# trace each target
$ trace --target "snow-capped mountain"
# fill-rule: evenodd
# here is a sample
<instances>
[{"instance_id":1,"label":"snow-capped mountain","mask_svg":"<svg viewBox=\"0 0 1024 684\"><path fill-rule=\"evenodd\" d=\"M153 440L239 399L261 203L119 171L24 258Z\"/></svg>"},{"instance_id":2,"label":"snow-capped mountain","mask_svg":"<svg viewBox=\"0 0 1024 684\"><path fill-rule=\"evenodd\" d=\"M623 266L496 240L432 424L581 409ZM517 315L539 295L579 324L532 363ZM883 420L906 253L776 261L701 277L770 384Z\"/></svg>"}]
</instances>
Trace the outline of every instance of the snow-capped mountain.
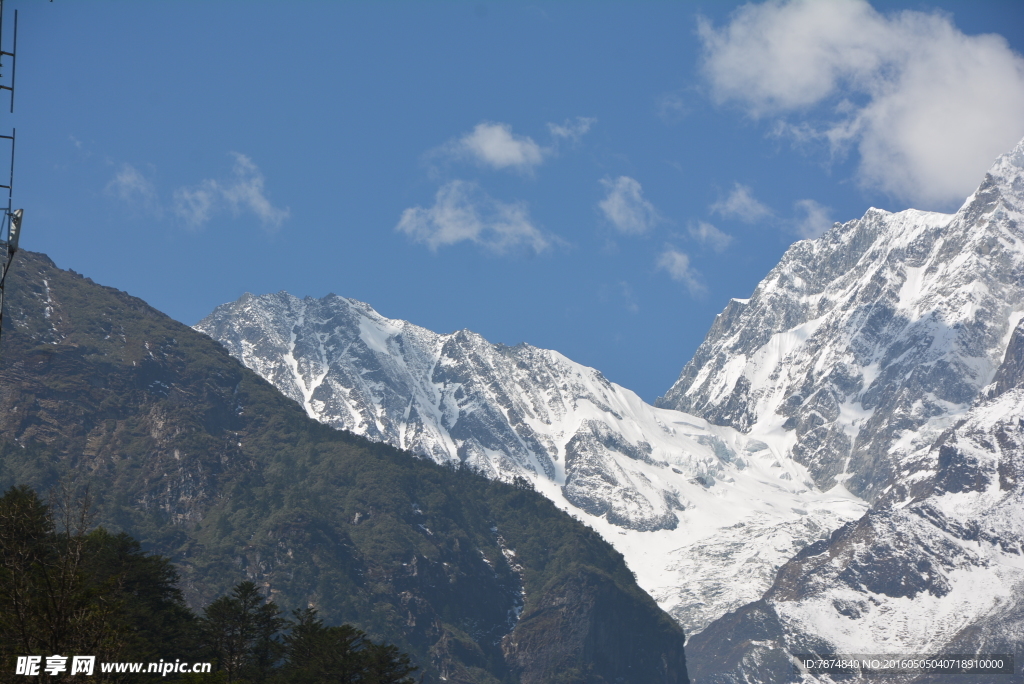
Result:
<instances>
[{"instance_id":1,"label":"snow-capped mountain","mask_svg":"<svg viewBox=\"0 0 1024 684\"><path fill-rule=\"evenodd\" d=\"M907 210L895 214L871 208L862 219L836 225L821 238L795 243L748 300L731 300L676 383L656 405L689 412L752 434L774 434L789 444L787 453L807 467L820 488L841 482L853 493L873 501L902 479L918 476L927 466L914 458L971 407L980 390L991 381L1016 324L1024 314L1024 228L1020 213L1024 199L1021 166L1024 149L1020 146L995 164L981 186L954 215Z\"/></svg>"},{"instance_id":2,"label":"snow-capped mountain","mask_svg":"<svg viewBox=\"0 0 1024 684\"><path fill-rule=\"evenodd\" d=\"M721 618L688 642L687 656L693 682L803 682L790 660L795 653L891 654L1014 654L1018 669L1024 656L1024 322L1018 327L997 378L977 404L929 448L927 456L937 467L913 483L909 500L901 502L882 501L861 519L838 530L830 539L807 547L781 569L771 589L763 598ZM976 675L942 675L941 682L979 681Z\"/></svg>"},{"instance_id":3,"label":"snow-capped mountain","mask_svg":"<svg viewBox=\"0 0 1024 684\"><path fill-rule=\"evenodd\" d=\"M250 295L220 307L197 326L322 421L443 461L462 461L497 478L527 477L543 493L596 529L622 552L642 585L695 636L687 647L697 681L784 681L798 679L789 656L796 652L922 653L955 646L969 651L1021 642L1023 525L1020 504L1023 352L1010 344L1024 312L1024 143L998 160L976 193L954 214L870 209L862 219L836 225L821 238L795 243L749 299L730 302L658 408L554 351L495 345L468 331L442 335L380 315L366 304L331 295L322 299Z\"/></svg>"},{"instance_id":4,"label":"snow-capped mountain","mask_svg":"<svg viewBox=\"0 0 1024 684\"><path fill-rule=\"evenodd\" d=\"M528 477L537 489L593 527L622 552L643 586L692 633L721 615L759 597L770 585L776 570L806 544L814 542L863 512L865 504L839 487L825 493L811 483L808 471L783 454L786 447L676 411L651 407L633 393L557 353L523 344L513 347L492 344L468 330L441 335L404 321L387 319L366 304L332 295L319 300L282 294L247 296L218 308L195 327L223 343L233 355L305 407L309 415L325 423L401 447L440 462L465 462L495 478Z\"/></svg>"},{"instance_id":5,"label":"snow-capped mountain","mask_svg":"<svg viewBox=\"0 0 1024 684\"><path fill-rule=\"evenodd\" d=\"M751 432L790 430L793 457L806 464L820 483L840 480L875 500L868 514L801 552L781 569L766 596L717 620L687 644L688 665L694 682L765 682L808 681L793 666L794 653L884 654L1009 653L1024 661L1024 296L1024 142L996 162L980 187L955 215L869 212L863 220L836 227L817 242L796 244L748 303L731 307L661 404L680 406ZM923 674L903 681L978 681L975 675L935 679ZM709 380L698 359L726 376L724 381Z\"/></svg>"}]
</instances>

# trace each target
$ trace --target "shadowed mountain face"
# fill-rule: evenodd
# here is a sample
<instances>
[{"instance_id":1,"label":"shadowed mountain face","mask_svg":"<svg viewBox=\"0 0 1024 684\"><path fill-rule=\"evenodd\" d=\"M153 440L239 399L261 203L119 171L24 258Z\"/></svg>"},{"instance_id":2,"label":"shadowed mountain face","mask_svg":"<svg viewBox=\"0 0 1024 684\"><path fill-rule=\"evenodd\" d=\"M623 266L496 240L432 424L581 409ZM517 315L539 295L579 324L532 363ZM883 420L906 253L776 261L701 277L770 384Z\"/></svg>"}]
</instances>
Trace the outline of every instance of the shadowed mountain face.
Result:
<instances>
[{"instance_id":1,"label":"shadowed mountain face","mask_svg":"<svg viewBox=\"0 0 1024 684\"><path fill-rule=\"evenodd\" d=\"M836 227L817 241L796 244L749 301L728 308L662 404L684 407L710 419L756 431L771 423L794 434L793 457L807 465L818 481L840 481L875 501L869 513L803 550L782 567L764 597L722 617L688 642L690 672L697 683L810 681L794 667L792 654L1015 654L1018 676L1024 653L1024 322L1024 142L996 163L977 191L954 216L869 212L865 219ZM889 682L981 682L975 675L907 675Z\"/></svg>"},{"instance_id":2,"label":"shadowed mountain face","mask_svg":"<svg viewBox=\"0 0 1024 684\"><path fill-rule=\"evenodd\" d=\"M468 471L441 467L388 446L325 427L307 417L301 407L234 360L214 341L168 318L137 299L55 267L45 256L21 251L10 274L0 361L0 486L24 483L45 491L62 477L91 492L98 523L130 532L152 550L171 556L180 569L186 594L197 607L245 578L255 581L284 608L315 606L329 622L349 621L411 653L430 682L687 682L682 632L635 583L621 556L594 534L527 487L489 481Z\"/></svg>"}]
</instances>

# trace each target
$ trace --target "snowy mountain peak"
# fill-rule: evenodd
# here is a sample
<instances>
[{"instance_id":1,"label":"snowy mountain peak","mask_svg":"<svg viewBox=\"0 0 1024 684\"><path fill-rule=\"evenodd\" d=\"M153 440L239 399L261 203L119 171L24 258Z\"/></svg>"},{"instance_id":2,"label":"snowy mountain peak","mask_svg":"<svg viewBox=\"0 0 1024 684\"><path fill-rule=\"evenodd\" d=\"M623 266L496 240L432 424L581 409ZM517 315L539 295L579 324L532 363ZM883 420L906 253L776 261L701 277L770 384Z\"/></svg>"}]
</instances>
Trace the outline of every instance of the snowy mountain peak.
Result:
<instances>
[{"instance_id":1,"label":"snowy mountain peak","mask_svg":"<svg viewBox=\"0 0 1024 684\"><path fill-rule=\"evenodd\" d=\"M1024 168L1024 138L1011 151L999 156L993 166L988 173L995 178L1011 179L1019 175Z\"/></svg>"},{"instance_id":2,"label":"snowy mountain peak","mask_svg":"<svg viewBox=\"0 0 1024 684\"><path fill-rule=\"evenodd\" d=\"M842 482L855 493L871 499L884 493L903 473L929 467L915 456L963 413L992 378L1014 327L1024 314L1024 215L1024 146L996 161L984 182L955 215L909 210L893 213L871 208L861 219L837 225L817 239L795 243L745 303L731 300L673 386L657 405L695 413L716 424L731 426L751 434L790 434L789 455L809 468L820 488Z\"/></svg>"}]
</instances>

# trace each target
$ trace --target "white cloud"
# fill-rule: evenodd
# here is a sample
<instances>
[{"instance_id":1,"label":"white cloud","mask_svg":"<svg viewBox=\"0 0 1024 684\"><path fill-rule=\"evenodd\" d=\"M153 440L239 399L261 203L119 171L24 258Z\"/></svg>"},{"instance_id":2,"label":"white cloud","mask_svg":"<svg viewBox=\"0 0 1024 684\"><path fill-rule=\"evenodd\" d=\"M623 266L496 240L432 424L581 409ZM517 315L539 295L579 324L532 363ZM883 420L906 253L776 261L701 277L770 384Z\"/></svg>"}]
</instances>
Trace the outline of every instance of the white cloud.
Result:
<instances>
[{"instance_id":1,"label":"white cloud","mask_svg":"<svg viewBox=\"0 0 1024 684\"><path fill-rule=\"evenodd\" d=\"M467 157L483 165L500 170L510 168L522 171L529 171L542 162L545 155L544 150L528 136L514 135L509 124L482 122L475 127L473 131L446 146L447 151L456 156Z\"/></svg>"},{"instance_id":2,"label":"white cloud","mask_svg":"<svg viewBox=\"0 0 1024 684\"><path fill-rule=\"evenodd\" d=\"M710 212L729 218L736 218L749 224L768 217L773 214L771 209L754 198L750 188L739 183L735 183L733 188L728 197L715 203L710 206Z\"/></svg>"},{"instance_id":3,"label":"white cloud","mask_svg":"<svg viewBox=\"0 0 1024 684\"><path fill-rule=\"evenodd\" d=\"M717 252L721 252L725 250L733 240L732 236L723 232L710 223L697 220L696 224L689 226L689 232L690 236L701 244L706 246Z\"/></svg>"},{"instance_id":4,"label":"white cloud","mask_svg":"<svg viewBox=\"0 0 1024 684\"><path fill-rule=\"evenodd\" d=\"M500 254L524 247L538 253L550 248L552 241L532 224L526 205L522 203L506 203L493 199L472 182L456 180L443 185L437 192L434 205L429 208L415 207L404 210L396 229L436 251L438 247L468 241Z\"/></svg>"},{"instance_id":5,"label":"white cloud","mask_svg":"<svg viewBox=\"0 0 1024 684\"><path fill-rule=\"evenodd\" d=\"M692 297L702 293L705 289L699 280L699 274L692 268L688 254L667 245L664 250L658 257L656 261L656 268L667 272L670 278L686 285Z\"/></svg>"},{"instance_id":6,"label":"white cloud","mask_svg":"<svg viewBox=\"0 0 1024 684\"><path fill-rule=\"evenodd\" d=\"M105 187L105 193L130 204L139 204L152 211L158 211L158 201L156 189L152 182L147 179L131 164L123 163L118 169L114 176Z\"/></svg>"},{"instance_id":7,"label":"white cloud","mask_svg":"<svg viewBox=\"0 0 1024 684\"><path fill-rule=\"evenodd\" d=\"M950 207L972 192L996 156L1012 148L1024 135L1024 58L1012 51L1000 35L967 36L954 26L946 14L911 11L882 15L863 0L832 0L825 2L775 0L758 5L748 4L736 11L727 25L718 30L702 19L698 31L704 47L704 70L717 103L737 102L755 117L792 115L800 120L783 128L828 144L834 154L855 146L860 156L858 174L860 183L926 207ZM827 105L830 113L821 117L818 105Z\"/></svg>"},{"instance_id":8,"label":"white cloud","mask_svg":"<svg viewBox=\"0 0 1024 684\"><path fill-rule=\"evenodd\" d=\"M579 116L572 119L567 119L562 124L548 123L547 127L552 138L552 146L543 147L528 136L514 134L509 124L497 122L482 122L476 125L472 131L427 153L427 158L446 158L460 160L469 160L483 166L498 170L512 170L528 174L548 158L557 154L559 145L563 140L575 146L596 122L596 118Z\"/></svg>"},{"instance_id":9,"label":"white cloud","mask_svg":"<svg viewBox=\"0 0 1024 684\"><path fill-rule=\"evenodd\" d=\"M250 213L256 216L266 229L277 229L291 215L288 208L281 209L273 206L265 194L265 178L256 165L248 156L232 151L234 162L231 176L224 180L206 179L194 186L177 188L173 195L175 212L189 227L196 228L207 222L216 213L225 209L237 216L243 213Z\"/></svg>"},{"instance_id":10,"label":"white cloud","mask_svg":"<svg viewBox=\"0 0 1024 684\"><path fill-rule=\"evenodd\" d=\"M607 196L597 204L599 209L618 231L625 234L640 235L645 233L660 220L660 216L652 204L644 198L641 185L635 179L625 176L621 176L614 180L602 179L601 183L609 190Z\"/></svg>"},{"instance_id":11,"label":"white cloud","mask_svg":"<svg viewBox=\"0 0 1024 684\"><path fill-rule=\"evenodd\" d=\"M586 134L597 120L596 118L579 116L574 119L576 120L568 119L562 125L551 123L547 124L550 133L555 140L565 139L577 144L582 136Z\"/></svg>"},{"instance_id":12,"label":"white cloud","mask_svg":"<svg viewBox=\"0 0 1024 684\"><path fill-rule=\"evenodd\" d=\"M794 203L794 209L796 213L796 217L792 224L795 232L804 238L817 238L833 226L834 222L830 216L830 209L811 199L803 199Z\"/></svg>"}]
</instances>

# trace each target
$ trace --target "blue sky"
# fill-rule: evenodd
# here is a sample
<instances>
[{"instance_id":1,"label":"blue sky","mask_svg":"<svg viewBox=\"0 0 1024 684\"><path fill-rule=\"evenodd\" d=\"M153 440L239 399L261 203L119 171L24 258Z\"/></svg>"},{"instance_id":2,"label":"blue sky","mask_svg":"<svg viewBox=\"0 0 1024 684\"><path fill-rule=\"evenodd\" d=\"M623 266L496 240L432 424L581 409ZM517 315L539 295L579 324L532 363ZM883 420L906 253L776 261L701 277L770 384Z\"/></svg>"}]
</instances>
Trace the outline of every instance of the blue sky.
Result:
<instances>
[{"instance_id":1,"label":"blue sky","mask_svg":"<svg viewBox=\"0 0 1024 684\"><path fill-rule=\"evenodd\" d=\"M652 401L670 386L730 297L746 298L793 241L817 234L832 221L859 218L868 207L952 210L971 192L994 157L1024 135L1024 3L862 3L599 3L57 2L7 2L8 16L20 9L16 113L3 117L18 130L15 206L25 207L23 245L100 282L132 293L188 325L244 293L337 294L366 301L383 314L445 333L466 327L496 342L554 348Z\"/></svg>"}]
</instances>

